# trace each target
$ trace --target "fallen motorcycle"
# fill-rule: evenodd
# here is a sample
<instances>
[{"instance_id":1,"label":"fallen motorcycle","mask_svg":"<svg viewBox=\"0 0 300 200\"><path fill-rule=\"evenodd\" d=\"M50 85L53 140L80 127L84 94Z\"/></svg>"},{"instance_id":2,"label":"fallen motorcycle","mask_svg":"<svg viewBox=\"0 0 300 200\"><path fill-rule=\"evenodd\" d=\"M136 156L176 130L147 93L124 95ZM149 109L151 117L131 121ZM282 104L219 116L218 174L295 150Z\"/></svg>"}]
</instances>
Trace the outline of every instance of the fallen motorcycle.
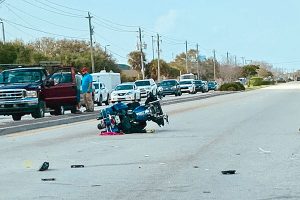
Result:
<instances>
[{"instance_id":1,"label":"fallen motorcycle","mask_svg":"<svg viewBox=\"0 0 300 200\"><path fill-rule=\"evenodd\" d=\"M147 121L152 121L156 123L160 126L165 126L165 121L168 122L168 115L164 114L161 108L161 106L159 101L151 92L143 105L137 102L129 103L119 102L113 105L101 110L97 119L101 122L98 125L98 129L103 131L100 133L123 133L127 134L132 133L145 133L146 131Z\"/></svg>"}]
</instances>

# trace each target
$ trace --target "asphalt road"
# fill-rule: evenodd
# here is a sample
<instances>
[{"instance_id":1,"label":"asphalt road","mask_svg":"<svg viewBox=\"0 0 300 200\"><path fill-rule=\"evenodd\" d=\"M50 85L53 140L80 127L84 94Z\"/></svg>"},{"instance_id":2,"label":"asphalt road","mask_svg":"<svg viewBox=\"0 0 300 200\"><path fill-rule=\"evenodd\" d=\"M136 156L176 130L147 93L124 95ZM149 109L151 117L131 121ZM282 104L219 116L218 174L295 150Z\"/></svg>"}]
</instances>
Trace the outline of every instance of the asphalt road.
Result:
<instances>
[{"instance_id":1,"label":"asphalt road","mask_svg":"<svg viewBox=\"0 0 300 200\"><path fill-rule=\"evenodd\" d=\"M300 161L300 108L299 104L300 96L300 83L290 83L258 90L216 97L178 104L163 106L164 111L169 114L171 124L159 129L155 124L149 123L148 128L155 128L156 132L152 134L135 134L119 136L97 136L97 121L93 120L72 124L13 134L0 137L0 186L0 200L15 199L66 199L145 200L163 199L168 200L225 199L223 200L248 199L270 200L275 199L300 199L299 169ZM50 161L50 170L43 172L36 171L44 161ZM237 170L235 175L222 175L221 170ZM74 164L83 164L85 168L69 168ZM55 178L55 181L41 181L42 178Z\"/></svg>"}]
</instances>

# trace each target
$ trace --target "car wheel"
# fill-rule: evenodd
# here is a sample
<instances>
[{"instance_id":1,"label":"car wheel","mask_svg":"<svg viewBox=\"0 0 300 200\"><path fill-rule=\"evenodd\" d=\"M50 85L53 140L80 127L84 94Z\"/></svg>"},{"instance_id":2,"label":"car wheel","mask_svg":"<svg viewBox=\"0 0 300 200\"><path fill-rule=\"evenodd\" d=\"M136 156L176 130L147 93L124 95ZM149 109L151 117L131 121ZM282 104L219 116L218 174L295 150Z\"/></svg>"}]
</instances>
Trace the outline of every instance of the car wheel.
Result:
<instances>
[{"instance_id":1,"label":"car wheel","mask_svg":"<svg viewBox=\"0 0 300 200\"><path fill-rule=\"evenodd\" d=\"M41 118L45 116L45 103L42 101L40 101L37 109L33 114L32 112L32 117L35 118Z\"/></svg>"},{"instance_id":2,"label":"car wheel","mask_svg":"<svg viewBox=\"0 0 300 200\"><path fill-rule=\"evenodd\" d=\"M136 95L135 93L134 100L135 102L137 99Z\"/></svg>"},{"instance_id":3,"label":"car wheel","mask_svg":"<svg viewBox=\"0 0 300 200\"><path fill-rule=\"evenodd\" d=\"M102 95L100 95L99 100L97 103L98 106L102 106Z\"/></svg>"},{"instance_id":4,"label":"car wheel","mask_svg":"<svg viewBox=\"0 0 300 200\"><path fill-rule=\"evenodd\" d=\"M107 99L104 103L106 104L104 105L109 105L109 95L107 95Z\"/></svg>"},{"instance_id":5,"label":"car wheel","mask_svg":"<svg viewBox=\"0 0 300 200\"><path fill-rule=\"evenodd\" d=\"M13 114L12 117L13 120L16 121L20 121L22 116L21 114Z\"/></svg>"}]
</instances>

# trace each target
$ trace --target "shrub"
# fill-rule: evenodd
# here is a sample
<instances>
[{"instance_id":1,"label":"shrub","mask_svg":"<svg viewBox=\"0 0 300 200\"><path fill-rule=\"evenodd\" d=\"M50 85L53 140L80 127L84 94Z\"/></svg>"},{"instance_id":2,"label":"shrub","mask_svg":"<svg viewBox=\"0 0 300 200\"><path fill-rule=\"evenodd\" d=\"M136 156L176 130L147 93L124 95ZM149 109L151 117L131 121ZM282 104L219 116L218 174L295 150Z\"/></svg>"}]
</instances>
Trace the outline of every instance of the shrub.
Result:
<instances>
[{"instance_id":1,"label":"shrub","mask_svg":"<svg viewBox=\"0 0 300 200\"><path fill-rule=\"evenodd\" d=\"M224 83L224 84L220 86L220 91L238 91L245 90L245 89L244 85L239 82L234 82L230 83Z\"/></svg>"},{"instance_id":2,"label":"shrub","mask_svg":"<svg viewBox=\"0 0 300 200\"><path fill-rule=\"evenodd\" d=\"M262 85L263 79L260 77L252 77L250 80L250 85L254 86L258 86Z\"/></svg>"},{"instance_id":3,"label":"shrub","mask_svg":"<svg viewBox=\"0 0 300 200\"><path fill-rule=\"evenodd\" d=\"M274 85L275 83L275 81L263 80L261 84L262 85Z\"/></svg>"}]
</instances>

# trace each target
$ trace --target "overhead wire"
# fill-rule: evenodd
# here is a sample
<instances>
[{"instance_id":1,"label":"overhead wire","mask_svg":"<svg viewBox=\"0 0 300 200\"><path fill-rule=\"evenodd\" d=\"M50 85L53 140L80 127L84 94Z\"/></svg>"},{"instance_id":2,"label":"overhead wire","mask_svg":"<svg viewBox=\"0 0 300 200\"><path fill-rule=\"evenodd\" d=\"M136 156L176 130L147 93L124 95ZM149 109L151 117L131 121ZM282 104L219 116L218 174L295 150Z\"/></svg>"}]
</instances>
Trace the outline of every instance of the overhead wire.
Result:
<instances>
[{"instance_id":1,"label":"overhead wire","mask_svg":"<svg viewBox=\"0 0 300 200\"><path fill-rule=\"evenodd\" d=\"M59 9L56 7L54 7L48 4L42 2L38 0L35 0L35 2L37 2L43 5L55 10L55 11L59 11L63 13L66 13L72 16L77 17L82 17L82 15L80 15L72 13Z\"/></svg>"},{"instance_id":2,"label":"overhead wire","mask_svg":"<svg viewBox=\"0 0 300 200\"><path fill-rule=\"evenodd\" d=\"M75 11L83 12L87 13L88 11L78 9L69 7L67 6L56 3L53 2L49 0L44 0L54 5L69 9Z\"/></svg>"},{"instance_id":3,"label":"overhead wire","mask_svg":"<svg viewBox=\"0 0 300 200\"><path fill-rule=\"evenodd\" d=\"M40 18L22 10L16 7L11 5L12 4L8 4L6 1L4 4L4 5L12 8L19 11L20 12L25 14L35 19L37 19L44 22L48 23L57 27L63 28L75 31L88 32L88 30L78 29L73 28L57 24L47 20Z\"/></svg>"},{"instance_id":4,"label":"overhead wire","mask_svg":"<svg viewBox=\"0 0 300 200\"><path fill-rule=\"evenodd\" d=\"M84 16L76 15L71 15L55 11L51 10L41 6L33 4L33 3L26 1L28 0L22 0L25 2L28 4L29 4L40 9L46 10L46 11L60 15L65 16L76 18L84 18Z\"/></svg>"},{"instance_id":5,"label":"overhead wire","mask_svg":"<svg viewBox=\"0 0 300 200\"><path fill-rule=\"evenodd\" d=\"M11 21L3 18L1 19L7 23L13 24L27 29L32 30L46 34L51 35L62 37L64 37L74 39L86 40L89 38L84 38L72 36L68 36L60 34L49 32L45 31L30 27L17 23Z\"/></svg>"}]
</instances>

